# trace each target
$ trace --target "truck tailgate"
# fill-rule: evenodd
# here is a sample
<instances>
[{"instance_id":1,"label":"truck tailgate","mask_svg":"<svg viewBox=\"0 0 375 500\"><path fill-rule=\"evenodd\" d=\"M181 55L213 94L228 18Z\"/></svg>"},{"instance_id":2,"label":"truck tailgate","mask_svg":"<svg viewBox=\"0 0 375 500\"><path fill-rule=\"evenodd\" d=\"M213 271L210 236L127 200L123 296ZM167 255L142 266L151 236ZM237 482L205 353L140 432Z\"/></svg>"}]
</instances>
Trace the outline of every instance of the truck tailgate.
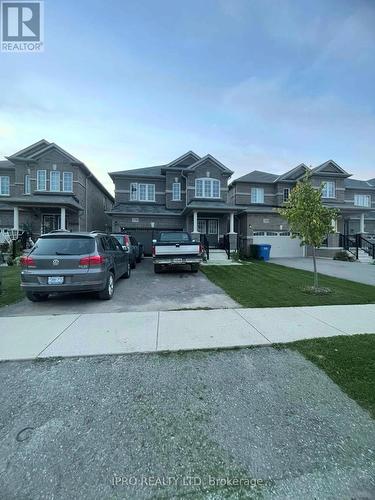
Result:
<instances>
[{"instance_id":1,"label":"truck tailgate","mask_svg":"<svg viewBox=\"0 0 375 500\"><path fill-rule=\"evenodd\" d=\"M158 257L162 256L183 255L198 255L200 252L200 244L159 244L159 243L155 245L155 256Z\"/></svg>"}]
</instances>

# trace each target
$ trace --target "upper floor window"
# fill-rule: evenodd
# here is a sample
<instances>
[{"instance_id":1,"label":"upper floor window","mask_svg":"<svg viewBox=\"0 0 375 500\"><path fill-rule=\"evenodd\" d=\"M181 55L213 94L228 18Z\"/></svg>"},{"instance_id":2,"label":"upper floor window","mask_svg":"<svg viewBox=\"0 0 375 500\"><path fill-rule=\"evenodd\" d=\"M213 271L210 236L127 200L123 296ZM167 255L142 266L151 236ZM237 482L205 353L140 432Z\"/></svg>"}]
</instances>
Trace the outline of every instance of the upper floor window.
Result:
<instances>
[{"instance_id":1,"label":"upper floor window","mask_svg":"<svg viewBox=\"0 0 375 500\"><path fill-rule=\"evenodd\" d=\"M40 191L45 191L47 188L47 179L46 170L38 170L37 173L37 190Z\"/></svg>"},{"instance_id":2,"label":"upper floor window","mask_svg":"<svg viewBox=\"0 0 375 500\"><path fill-rule=\"evenodd\" d=\"M371 197L370 195L360 194L355 194L354 197L354 204L355 206L366 207L370 208L371 206Z\"/></svg>"},{"instance_id":3,"label":"upper floor window","mask_svg":"<svg viewBox=\"0 0 375 500\"><path fill-rule=\"evenodd\" d=\"M195 184L195 196L199 198L220 198L220 181L216 179L206 178L202 178L200 179L196 179Z\"/></svg>"},{"instance_id":4,"label":"upper floor window","mask_svg":"<svg viewBox=\"0 0 375 500\"><path fill-rule=\"evenodd\" d=\"M264 203L264 188L263 188L253 187L255 188L251 188L251 203Z\"/></svg>"},{"instance_id":5,"label":"upper floor window","mask_svg":"<svg viewBox=\"0 0 375 500\"><path fill-rule=\"evenodd\" d=\"M10 177L8 176L0 176L0 195L10 195Z\"/></svg>"},{"instance_id":6,"label":"upper floor window","mask_svg":"<svg viewBox=\"0 0 375 500\"><path fill-rule=\"evenodd\" d=\"M180 201L181 199L181 184L178 182L176 182L172 184L172 200L175 201Z\"/></svg>"},{"instance_id":7,"label":"upper floor window","mask_svg":"<svg viewBox=\"0 0 375 500\"><path fill-rule=\"evenodd\" d=\"M73 192L73 173L71 172L63 172L63 191L69 192Z\"/></svg>"},{"instance_id":8,"label":"upper floor window","mask_svg":"<svg viewBox=\"0 0 375 500\"><path fill-rule=\"evenodd\" d=\"M290 188L284 188L283 191L283 201L286 202L288 201L290 193Z\"/></svg>"},{"instance_id":9,"label":"upper floor window","mask_svg":"<svg viewBox=\"0 0 375 500\"><path fill-rule=\"evenodd\" d=\"M333 181L324 181L323 184L322 197L325 198L335 198L336 196L336 189L335 182Z\"/></svg>"},{"instance_id":10,"label":"upper floor window","mask_svg":"<svg viewBox=\"0 0 375 500\"><path fill-rule=\"evenodd\" d=\"M131 183L130 190L130 199L133 201L144 201L155 202L155 184L135 183Z\"/></svg>"},{"instance_id":11,"label":"upper floor window","mask_svg":"<svg viewBox=\"0 0 375 500\"><path fill-rule=\"evenodd\" d=\"M56 192L60 191L60 172L58 171L52 170L50 173L50 191L52 191Z\"/></svg>"},{"instance_id":12,"label":"upper floor window","mask_svg":"<svg viewBox=\"0 0 375 500\"><path fill-rule=\"evenodd\" d=\"M30 175L28 174L26 174L24 178L24 194L30 194L31 190Z\"/></svg>"}]
</instances>

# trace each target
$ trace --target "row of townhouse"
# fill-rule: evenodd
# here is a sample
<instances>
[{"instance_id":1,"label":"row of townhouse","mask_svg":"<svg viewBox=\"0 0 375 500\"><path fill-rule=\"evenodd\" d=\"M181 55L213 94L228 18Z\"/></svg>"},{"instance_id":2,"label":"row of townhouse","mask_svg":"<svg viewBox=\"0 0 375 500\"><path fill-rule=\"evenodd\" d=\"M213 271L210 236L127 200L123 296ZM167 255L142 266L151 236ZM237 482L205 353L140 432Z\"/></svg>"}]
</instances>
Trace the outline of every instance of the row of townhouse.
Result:
<instances>
[{"instance_id":1,"label":"row of townhouse","mask_svg":"<svg viewBox=\"0 0 375 500\"><path fill-rule=\"evenodd\" d=\"M205 233L211 247L219 247L224 235L229 234L232 250L239 244L245 247L258 238L274 237L273 244L284 246L284 253L298 252L299 243L289 238L288 225L275 211L285 203L293 186L309 171L313 183L317 186L324 185L323 198L326 205L338 208L341 212L336 226L337 234L375 233L375 178L365 181L350 179L351 175L332 160L310 170L304 163L280 175L255 170L229 183L233 172L210 154L202 157L191 151L168 163L156 166L113 172L109 174L115 185L115 200L84 164L55 144L42 140L0 162L0 226L28 229L35 235L59 228L88 231L95 229L132 232L145 246L146 254L151 251L152 240L159 230L187 230L197 239Z\"/></svg>"}]
</instances>

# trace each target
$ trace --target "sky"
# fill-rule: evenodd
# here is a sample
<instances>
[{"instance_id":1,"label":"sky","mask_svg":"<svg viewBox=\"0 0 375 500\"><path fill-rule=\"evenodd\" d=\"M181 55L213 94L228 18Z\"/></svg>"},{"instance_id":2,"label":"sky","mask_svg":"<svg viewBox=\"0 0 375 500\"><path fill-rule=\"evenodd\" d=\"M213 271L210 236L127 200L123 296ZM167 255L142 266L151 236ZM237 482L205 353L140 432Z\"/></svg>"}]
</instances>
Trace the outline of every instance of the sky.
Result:
<instances>
[{"instance_id":1,"label":"sky","mask_svg":"<svg viewBox=\"0 0 375 500\"><path fill-rule=\"evenodd\" d=\"M280 174L303 162L314 167L331 158L356 178L375 178L375 0L106 0L45 0L45 49L43 53L31 54L0 53L0 157L7 156L43 138L56 143L84 162L111 192L114 186L106 172L165 164L191 149L201 156L210 153L235 172L234 178L256 169Z\"/></svg>"}]
</instances>

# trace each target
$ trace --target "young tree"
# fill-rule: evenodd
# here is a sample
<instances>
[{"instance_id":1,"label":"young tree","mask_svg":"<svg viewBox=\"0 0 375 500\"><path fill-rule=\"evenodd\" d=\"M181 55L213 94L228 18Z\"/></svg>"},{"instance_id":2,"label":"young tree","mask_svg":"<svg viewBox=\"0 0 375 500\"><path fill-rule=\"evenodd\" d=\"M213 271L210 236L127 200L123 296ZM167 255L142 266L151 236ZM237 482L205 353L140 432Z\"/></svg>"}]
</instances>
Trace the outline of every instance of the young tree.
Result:
<instances>
[{"instance_id":1,"label":"young tree","mask_svg":"<svg viewBox=\"0 0 375 500\"><path fill-rule=\"evenodd\" d=\"M334 232L333 223L337 218L339 212L335 209L324 206L322 202L322 193L323 185L318 188L312 186L308 173L307 173L303 180L297 183L297 185L291 190L289 198L284 207L278 210L279 214L287 220L292 234L292 238L299 236L301 239L301 245L310 245L312 248L314 271L314 290L318 291L318 278L316 258L316 248L321 246L327 235Z\"/></svg>"}]
</instances>

